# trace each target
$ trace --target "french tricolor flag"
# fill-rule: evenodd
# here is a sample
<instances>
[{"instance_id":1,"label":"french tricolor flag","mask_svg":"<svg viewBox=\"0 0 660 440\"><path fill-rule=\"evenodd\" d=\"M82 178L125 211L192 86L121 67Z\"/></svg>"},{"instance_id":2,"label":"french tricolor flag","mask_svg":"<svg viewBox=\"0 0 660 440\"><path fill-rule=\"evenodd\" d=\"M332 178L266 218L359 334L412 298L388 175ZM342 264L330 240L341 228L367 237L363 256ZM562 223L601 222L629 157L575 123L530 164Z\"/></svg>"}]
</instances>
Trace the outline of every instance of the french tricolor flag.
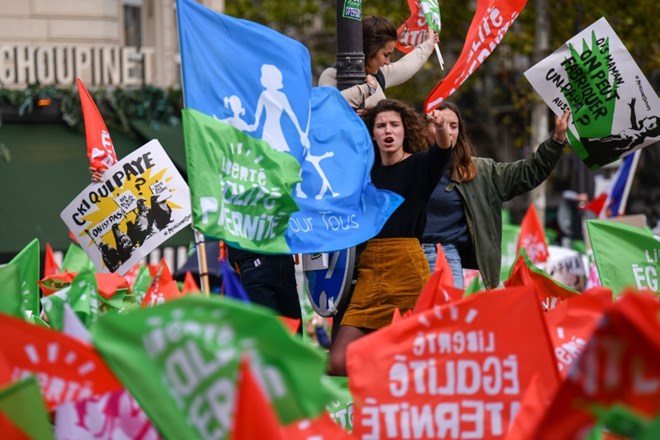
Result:
<instances>
[{"instance_id":1,"label":"french tricolor flag","mask_svg":"<svg viewBox=\"0 0 660 440\"><path fill-rule=\"evenodd\" d=\"M638 151L623 158L620 166L610 183L607 190L603 192L589 203L585 208L592 211L600 218L616 217L624 214L626 204L633 180L641 152L639 149Z\"/></svg>"}]
</instances>

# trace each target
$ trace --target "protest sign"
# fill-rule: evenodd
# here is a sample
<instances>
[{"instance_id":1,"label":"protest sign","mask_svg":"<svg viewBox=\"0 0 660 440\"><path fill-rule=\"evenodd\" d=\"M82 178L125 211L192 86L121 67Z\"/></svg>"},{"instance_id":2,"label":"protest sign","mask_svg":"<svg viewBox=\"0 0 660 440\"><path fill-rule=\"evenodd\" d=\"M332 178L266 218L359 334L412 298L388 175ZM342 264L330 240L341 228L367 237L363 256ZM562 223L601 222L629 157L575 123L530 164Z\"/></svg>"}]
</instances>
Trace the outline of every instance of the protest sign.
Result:
<instances>
[{"instance_id":1,"label":"protest sign","mask_svg":"<svg viewBox=\"0 0 660 440\"><path fill-rule=\"evenodd\" d=\"M545 272L554 279L566 286L578 291L584 290L586 286L587 276L587 272L585 268L585 257L580 253L574 250L568 248L551 245L547 247L549 252L548 259L542 266Z\"/></svg>"},{"instance_id":2,"label":"protest sign","mask_svg":"<svg viewBox=\"0 0 660 440\"><path fill-rule=\"evenodd\" d=\"M99 271L125 273L171 236L191 223L191 214L189 188L159 142L152 140L130 154L105 171L103 182L89 184L62 212L61 217Z\"/></svg>"},{"instance_id":3,"label":"protest sign","mask_svg":"<svg viewBox=\"0 0 660 440\"><path fill-rule=\"evenodd\" d=\"M348 346L347 366L350 379L349 384L354 400L354 435L362 439L409 438L503 438L518 409L520 400L532 377L537 374L545 390L553 389L559 380L541 309L533 291L527 288L510 288L468 297L458 302L417 314L357 340Z\"/></svg>"},{"instance_id":4,"label":"protest sign","mask_svg":"<svg viewBox=\"0 0 660 440\"><path fill-rule=\"evenodd\" d=\"M558 303L566 299L579 294L579 292L562 284L551 277L541 269L535 266L526 254L524 248L522 248L508 278L504 282L505 287L522 286L532 287L536 292L541 305L544 310L550 310L555 308Z\"/></svg>"},{"instance_id":5,"label":"protest sign","mask_svg":"<svg viewBox=\"0 0 660 440\"><path fill-rule=\"evenodd\" d=\"M191 0L177 0L185 105L183 112L184 135L192 198L193 220L196 230L241 248L265 253L302 253L331 252L352 247L376 235L403 199L394 193L376 189L370 181L370 171L374 161L373 143L364 123L336 89L331 87L311 87L311 72L309 52L302 44L262 25L215 12Z\"/></svg>"},{"instance_id":6,"label":"protest sign","mask_svg":"<svg viewBox=\"0 0 660 440\"><path fill-rule=\"evenodd\" d=\"M625 224L607 220L587 220L586 224L593 253L602 285L612 289L617 296L626 287L634 287L639 290L648 290L659 293L660 257L660 243L648 229L639 228Z\"/></svg>"},{"instance_id":7,"label":"protest sign","mask_svg":"<svg viewBox=\"0 0 660 440\"><path fill-rule=\"evenodd\" d=\"M495 49L526 4L526 0L477 0L477 4L475 14L469 28L462 51L452 70L438 83L425 99L424 111L429 112L438 107L444 100L458 89L463 83L485 60Z\"/></svg>"},{"instance_id":8,"label":"protest sign","mask_svg":"<svg viewBox=\"0 0 660 440\"><path fill-rule=\"evenodd\" d=\"M597 169L648 145L660 140L660 99L606 19L601 18L569 40L549 56L525 72L527 79L555 114L560 115L566 109L570 108L572 116L567 135L571 146L590 169Z\"/></svg>"}]
</instances>

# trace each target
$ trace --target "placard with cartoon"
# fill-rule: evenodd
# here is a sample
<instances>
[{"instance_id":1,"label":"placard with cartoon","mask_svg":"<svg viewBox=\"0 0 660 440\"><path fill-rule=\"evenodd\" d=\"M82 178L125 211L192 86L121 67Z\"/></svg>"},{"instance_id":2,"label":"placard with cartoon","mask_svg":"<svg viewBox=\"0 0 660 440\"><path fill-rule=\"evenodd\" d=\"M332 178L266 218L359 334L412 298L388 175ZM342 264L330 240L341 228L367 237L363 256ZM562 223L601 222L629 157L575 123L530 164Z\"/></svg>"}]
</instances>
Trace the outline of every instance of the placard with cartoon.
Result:
<instances>
[{"instance_id":1,"label":"placard with cartoon","mask_svg":"<svg viewBox=\"0 0 660 440\"><path fill-rule=\"evenodd\" d=\"M191 212L189 188L157 139L151 141L128 155L104 172L102 182L89 184L59 215L100 272L115 272L123 274L171 236L191 223Z\"/></svg>"}]
</instances>

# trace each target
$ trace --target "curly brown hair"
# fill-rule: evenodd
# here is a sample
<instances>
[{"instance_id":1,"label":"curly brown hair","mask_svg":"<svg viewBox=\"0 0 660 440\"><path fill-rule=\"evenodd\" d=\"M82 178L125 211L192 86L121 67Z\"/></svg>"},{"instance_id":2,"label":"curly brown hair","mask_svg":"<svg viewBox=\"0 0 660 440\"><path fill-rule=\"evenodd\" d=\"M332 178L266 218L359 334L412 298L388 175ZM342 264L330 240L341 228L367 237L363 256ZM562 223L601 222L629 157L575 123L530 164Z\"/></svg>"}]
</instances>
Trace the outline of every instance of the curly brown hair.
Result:
<instances>
[{"instance_id":1,"label":"curly brown hair","mask_svg":"<svg viewBox=\"0 0 660 440\"><path fill-rule=\"evenodd\" d=\"M403 151L413 154L427 149L426 128L424 120L418 112L411 106L401 101L390 99L385 99L378 102L375 106L365 109L362 114L362 118L366 125L372 138L375 121L377 115L384 112L391 111L398 113L401 117L404 130ZM374 140L374 147L377 160L380 161L380 152Z\"/></svg>"}]
</instances>

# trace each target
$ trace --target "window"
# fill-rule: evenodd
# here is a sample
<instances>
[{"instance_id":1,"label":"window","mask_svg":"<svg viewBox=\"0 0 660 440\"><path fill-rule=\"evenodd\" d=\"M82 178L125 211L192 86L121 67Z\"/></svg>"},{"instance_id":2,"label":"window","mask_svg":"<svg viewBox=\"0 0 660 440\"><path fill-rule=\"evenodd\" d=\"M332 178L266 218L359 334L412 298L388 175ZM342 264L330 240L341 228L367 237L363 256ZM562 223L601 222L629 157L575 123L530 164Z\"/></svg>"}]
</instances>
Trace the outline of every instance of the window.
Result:
<instances>
[{"instance_id":1,"label":"window","mask_svg":"<svg viewBox=\"0 0 660 440\"><path fill-rule=\"evenodd\" d=\"M124 26L124 45L132 47L141 47L142 43L142 0L124 0L123 10Z\"/></svg>"}]
</instances>

